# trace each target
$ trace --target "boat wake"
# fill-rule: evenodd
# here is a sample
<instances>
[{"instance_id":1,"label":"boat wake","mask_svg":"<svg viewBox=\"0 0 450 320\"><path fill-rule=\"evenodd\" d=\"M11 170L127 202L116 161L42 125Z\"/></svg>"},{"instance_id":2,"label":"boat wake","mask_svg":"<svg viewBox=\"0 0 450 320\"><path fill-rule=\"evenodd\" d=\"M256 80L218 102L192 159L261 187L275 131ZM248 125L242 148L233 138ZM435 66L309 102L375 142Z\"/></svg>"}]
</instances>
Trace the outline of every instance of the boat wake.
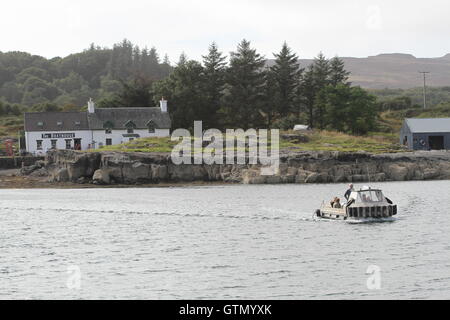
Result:
<instances>
[{"instance_id":1,"label":"boat wake","mask_svg":"<svg viewBox=\"0 0 450 320\"><path fill-rule=\"evenodd\" d=\"M400 219L398 218L393 217L375 218L369 218L349 219L328 219L315 216L308 220L322 222L346 223L349 224L369 224L393 222L394 222Z\"/></svg>"},{"instance_id":2,"label":"boat wake","mask_svg":"<svg viewBox=\"0 0 450 320\"><path fill-rule=\"evenodd\" d=\"M352 224L364 224L377 223L394 222L398 219L397 218L391 217L387 217L383 218L365 218L355 219L345 220L345 222Z\"/></svg>"}]
</instances>

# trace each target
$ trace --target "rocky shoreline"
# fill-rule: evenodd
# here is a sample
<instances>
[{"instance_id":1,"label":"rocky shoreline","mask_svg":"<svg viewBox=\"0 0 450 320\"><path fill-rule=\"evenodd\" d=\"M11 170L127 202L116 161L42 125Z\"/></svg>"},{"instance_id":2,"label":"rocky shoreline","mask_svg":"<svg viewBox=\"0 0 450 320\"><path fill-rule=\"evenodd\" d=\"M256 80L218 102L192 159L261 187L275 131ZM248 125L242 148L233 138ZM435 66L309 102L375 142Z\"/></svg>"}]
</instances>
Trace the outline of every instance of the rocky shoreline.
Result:
<instances>
[{"instance_id":1,"label":"rocky shoreline","mask_svg":"<svg viewBox=\"0 0 450 320\"><path fill-rule=\"evenodd\" d=\"M261 174L261 167L257 165L230 165L226 164L176 165L171 162L170 154L105 152L83 152L68 150L49 151L44 161L37 161L34 165L23 167L20 171L22 176L40 180L51 184L90 185L106 186L113 185L165 185L193 183L240 183L247 184L316 183L361 182L423 180L437 180L450 179L450 151L411 152L384 154L373 154L362 152L353 153L320 151L280 152L280 174L268 176Z\"/></svg>"}]
</instances>

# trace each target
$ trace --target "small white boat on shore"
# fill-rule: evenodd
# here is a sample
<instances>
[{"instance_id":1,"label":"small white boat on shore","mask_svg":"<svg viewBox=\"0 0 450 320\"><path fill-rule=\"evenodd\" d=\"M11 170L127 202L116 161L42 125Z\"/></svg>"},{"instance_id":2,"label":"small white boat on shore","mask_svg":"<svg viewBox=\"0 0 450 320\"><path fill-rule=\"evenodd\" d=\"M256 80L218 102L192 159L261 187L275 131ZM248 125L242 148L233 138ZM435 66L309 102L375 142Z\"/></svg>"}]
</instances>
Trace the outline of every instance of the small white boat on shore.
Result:
<instances>
[{"instance_id":1,"label":"small white boat on shore","mask_svg":"<svg viewBox=\"0 0 450 320\"><path fill-rule=\"evenodd\" d=\"M397 214L397 205L393 204L391 200L385 197L383 193L380 189L372 189L368 187L364 187L360 190L356 191L352 191L347 202L340 208L333 207L331 203L323 201L321 208L316 210L315 215L320 218L339 220L346 220L350 219L354 220L371 219L378 219L389 218Z\"/></svg>"}]
</instances>

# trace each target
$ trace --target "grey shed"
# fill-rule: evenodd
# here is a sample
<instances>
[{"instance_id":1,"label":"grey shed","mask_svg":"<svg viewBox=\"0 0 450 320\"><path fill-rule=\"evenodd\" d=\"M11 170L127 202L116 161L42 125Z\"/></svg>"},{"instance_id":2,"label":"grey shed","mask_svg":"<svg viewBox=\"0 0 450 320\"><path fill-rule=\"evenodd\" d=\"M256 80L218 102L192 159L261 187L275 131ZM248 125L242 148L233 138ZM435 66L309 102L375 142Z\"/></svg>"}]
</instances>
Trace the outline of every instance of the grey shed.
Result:
<instances>
[{"instance_id":1,"label":"grey shed","mask_svg":"<svg viewBox=\"0 0 450 320\"><path fill-rule=\"evenodd\" d=\"M400 143L412 150L437 150L450 149L450 118L427 118L423 119L413 118L404 119L404 122L400 132Z\"/></svg>"}]
</instances>

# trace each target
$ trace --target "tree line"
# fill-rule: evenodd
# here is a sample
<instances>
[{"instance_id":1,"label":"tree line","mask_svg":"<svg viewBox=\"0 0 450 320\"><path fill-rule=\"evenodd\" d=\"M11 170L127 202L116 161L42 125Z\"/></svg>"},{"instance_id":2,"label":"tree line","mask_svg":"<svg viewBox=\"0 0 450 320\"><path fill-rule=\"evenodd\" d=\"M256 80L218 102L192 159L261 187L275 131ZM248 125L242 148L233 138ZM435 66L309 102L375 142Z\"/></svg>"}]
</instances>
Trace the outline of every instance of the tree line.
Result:
<instances>
[{"instance_id":1,"label":"tree line","mask_svg":"<svg viewBox=\"0 0 450 320\"><path fill-rule=\"evenodd\" d=\"M345 70L343 61L338 56L328 60L321 52L307 68L300 67L298 55L285 43L279 52L274 54L274 61L270 63L252 47L250 41L242 40L234 51L230 53L229 59L220 51L215 43L211 44L207 53L200 62L188 59L183 53L176 66L168 77L153 84L152 93L155 104L163 95L168 101L174 127L190 128L195 120L202 120L205 128L237 128L259 128L264 127L289 129L298 123L307 123L311 128L332 129L357 134L363 134L374 129L377 112L376 98L359 87L353 87L348 80L349 72Z\"/></svg>"},{"instance_id":2,"label":"tree line","mask_svg":"<svg viewBox=\"0 0 450 320\"><path fill-rule=\"evenodd\" d=\"M202 120L205 128L271 128L290 129L296 124L307 124L313 128L338 130L355 134L363 134L375 128L378 106L375 97L358 87L352 86L348 79L349 75L342 60L337 57L329 59L320 53L311 65L305 67L300 65L298 56L285 42L272 61L258 53L247 40L242 40L234 51L226 57L213 42L201 61L195 61L182 54L175 66L171 65L167 56L161 59L156 49L139 48L126 39L110 48L103 48L93 45L85 51L62 58L47 59L20 52L0 53L0 100L3 100L0 115L17 115L24 111L63 111L80 110L90 97L96 100L98 107L140 107L157 106L160 98L165 97L168 101L174 128L190 128L196 120Z\"/></svg>"},{"instance_id":3,"label":"tree line","mask_svg":"<svg viewBox=\"0 0 450 320\"><path fill-rule=\"evenodd\" d=\"M92 45L82 52L73 54L63 58L57 57L50 59L23 52L0 52L0 99L7 103L27 109L39 105L38 109L49 105L72 109L76 106L83 106L90 97L97 100L114 96L118 91L122 90L124 84L138 77L143 77L155 81L165 78L172 70L167 55L161 58L156 48L140 48L126 39L110 48Z\"/></svg>"}]
</instances>

